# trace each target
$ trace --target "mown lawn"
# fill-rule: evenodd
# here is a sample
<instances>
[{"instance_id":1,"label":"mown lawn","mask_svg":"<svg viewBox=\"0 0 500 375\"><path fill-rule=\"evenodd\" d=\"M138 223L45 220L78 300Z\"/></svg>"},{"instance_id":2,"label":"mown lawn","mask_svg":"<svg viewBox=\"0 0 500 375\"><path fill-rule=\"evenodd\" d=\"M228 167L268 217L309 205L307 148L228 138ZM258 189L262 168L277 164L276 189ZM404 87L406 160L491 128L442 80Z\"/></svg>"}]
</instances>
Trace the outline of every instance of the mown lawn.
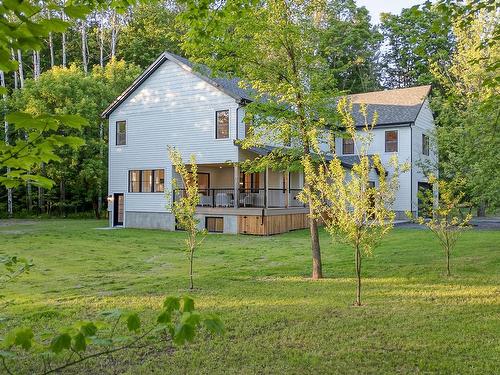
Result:
<instances>
[{"instance_id":1,"label":"mown lawn","mask_svg":"<svg viewBox=\"0 0 500 375\"><path fill-rule=\"evenodd\" d=\"M444 257L428 230L395 229L372 257L364 261L363 308L353 307L354 293L353 263L350 249L338 244L332 245L322 232L324 267L327 278L321 281L309 281L310 261L307 230L271 237L209 235L195 262L195 284L199 289L192 294L200 311L218 313L227 327L223 337L199 336L191 345L171 351L155 350L122 353L109 359L90 362L74 369L70 373L187 374L255 374L381 374L386 373L495 374L500 367L499 277L500 265L500 231L470 231L464 234L452 259L452 278L444 276ZM37 267L1 292L14 303L1 312L8 317L7 327L17 324L29 325L41 330L51 330L79 319L94 318L100 311L114 307L141 310L148 316L158 309L165 296L185 294L187 285L187 259L181 250L184 234L147 230L96 230L105 222L62 220L0 225L0 252L32 257Z\"/></svg>"}]
</instances>

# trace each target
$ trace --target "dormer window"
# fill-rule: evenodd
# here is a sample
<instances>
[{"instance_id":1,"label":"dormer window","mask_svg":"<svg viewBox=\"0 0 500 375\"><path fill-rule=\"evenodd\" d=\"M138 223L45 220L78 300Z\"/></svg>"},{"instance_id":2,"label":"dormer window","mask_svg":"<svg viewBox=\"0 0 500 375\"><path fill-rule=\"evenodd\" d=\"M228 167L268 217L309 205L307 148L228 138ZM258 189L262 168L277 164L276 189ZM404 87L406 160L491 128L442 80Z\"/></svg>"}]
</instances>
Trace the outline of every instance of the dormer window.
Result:
<instances>
[{"instance_id":1,"label":"dormer window","mask_svg":"<svg viewBox=\"0 0 500 375\"><path fill-rule=\"evenodd\" d=\"M229 110L223 110L219 111L216 111L216 139L225 139L229 138Z\"/></svg>"},{"instance_id":2,"label":"dormer window","mask_svg":"<svg viewBox=\"0 0 500 375\"><path fill-rule=\"evenodd\" d=\"M117 121L116 124L116 145L126 145L126 121Z\"/></svg>"}]
</instances>

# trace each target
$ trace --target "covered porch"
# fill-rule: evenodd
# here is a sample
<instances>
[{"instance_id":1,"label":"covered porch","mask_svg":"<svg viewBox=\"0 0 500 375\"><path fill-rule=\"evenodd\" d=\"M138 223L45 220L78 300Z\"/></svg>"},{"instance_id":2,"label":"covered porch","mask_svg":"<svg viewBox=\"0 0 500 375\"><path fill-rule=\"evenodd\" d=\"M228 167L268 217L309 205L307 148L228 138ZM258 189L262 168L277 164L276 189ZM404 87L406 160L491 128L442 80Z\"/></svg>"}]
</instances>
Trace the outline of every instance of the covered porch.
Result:
<instances>
[{"instance_id":1,"label":"covered porch","mask_svg":"<svg viewBox=\"0 0 500 375\"><path fill-rule=\"evenodd\" d=\"M237 165L222 164L198 164L198 185L200 197L199 206L205 208L230 209L256 209L289 209L304 208L304 204L298 200L297 196L303 188L303 172L275 171L268 169L262 172L248 173L242 172ZM177 173L173 172L173 176L177 181L180 188L172 193L174 202L185 194L180 178Z\"/></svg>"}]
</instances>

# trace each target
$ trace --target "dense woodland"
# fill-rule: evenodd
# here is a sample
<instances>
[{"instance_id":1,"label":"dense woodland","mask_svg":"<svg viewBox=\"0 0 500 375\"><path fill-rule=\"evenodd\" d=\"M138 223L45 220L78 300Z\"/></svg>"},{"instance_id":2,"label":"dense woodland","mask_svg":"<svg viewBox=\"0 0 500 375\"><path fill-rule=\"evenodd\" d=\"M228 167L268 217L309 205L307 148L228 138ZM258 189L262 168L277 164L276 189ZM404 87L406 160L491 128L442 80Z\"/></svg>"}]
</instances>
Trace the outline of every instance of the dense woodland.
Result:
<instances>
[{"instance_id":1,"label":"dense woodland","mask_svg":"<svg viewBox=\"0 0 500 375\"><path fill-rule=\"evenodd\" d=\"M432 104L439 130L435 137L440 153L440 170L443 177L467 177L466 191L468 201L482 212L499 208L500 164L498 152L500 148L498 92L498 13L496 8L480 7L471 10L457 5L452 8L428 4L404 10L399 15L383 14L380 25L372 24L368 11L353 0L332 0L323 18L325 31L321 49L329 63L337 89L348 94L386 88L409 87L424 84L433 84ZM100 117L101 111L165 50L189 56L181 47L186 27L178 15L183 9L183 2L169 1L136 3L120 11L104 5L81 20L69 18L63 13L42 7L43 17L70 21L72 26L63 32L51 32L44 40L43 48L31 51L11 50L11 57L20 64L15 71L1 75L2 83L7 89L2 102L2 115L16 110L34 114L79 114L89 122L81 130L61 127L60 132L82 137L86 143L78 148L63 147L57 150L59 160L39 165L34 173L43 175L55 182L51 189L32 185L30 181L10 189L0 186L0 216L55 215L86 214L99 216L105 208L107 187L107 124ZM24 132L4 121L2 140L11 144L24 137Z\"/></svg>"}]
</instances>

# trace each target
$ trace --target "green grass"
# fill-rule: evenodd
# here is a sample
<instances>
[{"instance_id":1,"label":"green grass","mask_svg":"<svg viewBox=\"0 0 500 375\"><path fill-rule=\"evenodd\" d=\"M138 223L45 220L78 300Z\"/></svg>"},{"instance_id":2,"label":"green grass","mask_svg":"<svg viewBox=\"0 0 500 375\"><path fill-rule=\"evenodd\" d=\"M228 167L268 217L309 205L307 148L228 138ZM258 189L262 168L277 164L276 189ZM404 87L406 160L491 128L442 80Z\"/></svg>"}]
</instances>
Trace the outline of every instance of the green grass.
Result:
<instances>
[{"instance_id":1,"label":"green grass","mask_svg":"<svg viewBox=\"0 0 500 375\"><path fill-rule=\"evenodd\" d=\"M192 294L200 311L218 313L226 325L226 334L221 337L199 336L191 345L168 352L158 348L149 351L129 352L92 362L71 370L75 373L182 374L233 374L305 374L309 373L374 374L390 373L489 374L497 373L500 363L499 287L500 231L471 231L464 233L452 258L452 277L444 277L444 257L432 235L426 230L396 229L384 241L371 258L364 260L363 307L353 307L355 287L352 252L344 246L331 243L325 233L321 233L324 269L327 279L320 281L309 281L310 259L307 231L299 231L272 237L209 235L195 260L195 285L199 288ZM10 318L7 325L23 324L50 330L79 319L94 318L99 311L113 307L136 309L150 317L159 307L165 295L185 294L188 283L186 257L181 250L184 234L147 230L95 230L105 222L66 220L48 220L0 227L0 252L32 257L36 265L34 270L3 290L3 294L15 303L1 312Z\"/></svg>"}]
</instances>

